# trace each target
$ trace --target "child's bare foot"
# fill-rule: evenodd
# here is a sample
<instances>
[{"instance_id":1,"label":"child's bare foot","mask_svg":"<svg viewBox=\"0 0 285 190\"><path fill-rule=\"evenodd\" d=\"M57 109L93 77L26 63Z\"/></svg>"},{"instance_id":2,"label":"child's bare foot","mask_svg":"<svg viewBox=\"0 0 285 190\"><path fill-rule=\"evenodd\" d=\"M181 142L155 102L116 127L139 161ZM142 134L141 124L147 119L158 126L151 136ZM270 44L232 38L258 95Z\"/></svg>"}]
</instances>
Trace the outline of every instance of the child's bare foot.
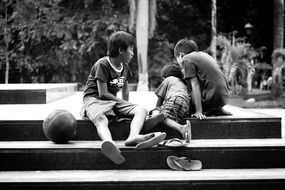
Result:
<instances>
[{"instance_id":1,"label":"child's bare foot","mask_svg":"<svg viewBox=\"0 0 285 190\"><path fill-rule=\"evenodd\" d=\"M185 125L182 125L180 132L182 136L186 141L186 143L190 143L192 137L191 130L191 124L189 120L187 120Z\"/></svg>"},{"instance_id":2,"label":"child's bare foot","mask_svg":"<svg viewBox=\"0 0 285 190\"><path fill-rule=\"evenodd\" d=\"M148 140L154 137L156 135L153 133L149 133L151 134L139 135L133 136L127 137L129 138L125 141L125 145L128 146L135 146L140 143Z\"/></svg>"}]
</instances>

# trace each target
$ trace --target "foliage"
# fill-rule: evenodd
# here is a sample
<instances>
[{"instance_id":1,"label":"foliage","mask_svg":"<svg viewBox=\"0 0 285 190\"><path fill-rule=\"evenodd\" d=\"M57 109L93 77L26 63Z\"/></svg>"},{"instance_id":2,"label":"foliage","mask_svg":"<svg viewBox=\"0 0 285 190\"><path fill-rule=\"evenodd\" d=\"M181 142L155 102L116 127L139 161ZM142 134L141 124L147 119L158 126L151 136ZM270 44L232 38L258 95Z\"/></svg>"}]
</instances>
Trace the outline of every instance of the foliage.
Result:
<instances>
[{"instance_id":1,"label":"foliage","mask_svg":"<svg viewBox=\"0 0 285 190\"><path fill-rule=\"evenodd\" d=\"M246 93L248 89L247 89L251 82L252 81L247 79L254 74L254 67L253 60L258 56L258 52L249 44L242 41L238 39L233 44L227 36L220 34L217 38L217 48L219 51L218 58L220 65L226 76L230 84L231 88L231 94L242 94Z\"/></svg>"},{"instance_id":2,"label":"foliage","mask_svg":"<svg viewBox=\"0 0 285 190\"><path fill-rule=\"evenodd\" d=\"M1 0L0 6L0 83L3 83L5 75L5 51L4 28L8 28L9 34L8 43L9 51L8 56L10 63L10 82L16 83L21 82L78 82L84 84L91 68L95 61L106 54L107 46L106 42L111 32L118 30L128 31L129 7L128 0L53 0L39 0L35 1L29 0ZM148 61L150 89L155 88L160 82L160 71L163 66L175 62L172 51L175 43L182 38L187 38L196 40L201 50L206 49L210 43L211 21L211 1L181 0L174 1L164 0L157 0L157 25L153 37L149 43ZM230 0L228 1L217 1L218 32L229 32L233 30L240 30L241 37L244 23L250 21L259 32L259 42L265 39L268 47L272 35L266 32L269 26L264 23L271 23L272 19L269 15L268 6L272 4L270 0L251 0L244 2ZM240 59L241 48L237 47L232 53L223 51L223 57L219 60L223 63L232 63L231 59ZM137 82L137 64L135 58L130 66L134 76L131 82ZM232 41L225 35L223 44L230 49ZM5 10L7 9L9 22L5 26ZM233 10L229 7L238 7Z\"/></svg>"},{"instance_id":3,"label":"foliage","mask_svg":"<svg viewBox=\"0 0 285 190\"><path fill-rule=\"evenodd\" d=\"M165 39L164 38L159 36L155 36L150 42L149 49L152 51L149 51L149 57L150 57L148 61L149 74L150 88L151 90L156 89L161 82L160 72L163 66L170 64L173 64L172 57L172 50L171 52L172 47L170 43Z\"/></svg>"},{"instance_id":4,"label":"foliage","mask_svg":"<svg viewBox=\"0 0 285 190\"><path fill-rule=\"evenodd\" d=\"M273 51L272 56L272 62L275 66L275 64L279 65L277 64L282 64L282 63L285 59L285 49L277 49Z\"/></svg>"},{"instance_id":5,"label":"foliage","mask_svg":"<svg viewBox=\"0 0 285 190\"><path fill-rule=\"evenodd\" d=\"M127 27L127 21L124 10L117 11L120 7L125 5L123 0L115 3L111 1L102 1L98 2L79 0L74 1L60 0L48 1L50 0L32 1L28 0L18 1L14 0L9 8L10 12L10 19L9 28L11 36L9 43L9 58L14 68L16 68L15 73L11 73L12 76L21 76L21 79L11 77L11 82L81 82L86 80L90 68L97 59L106 54L106 42L110 33L116 30L125 30ZM1 82L3 79L3 71L1 68ZM5 66L1 65L2 69Z\"/></svg>"},{"instance_id":6,"label":"foliage","mask_svg":"<svg viewBox=\"0 0 285 190\"><path fill-rule=\"evenodd\" d=\"M275 98L276 97L280 97L283 93L284 92L283 87L283 78L282 73L284 76L285 68L285 49L277 49L273 51L272 56L273 69L272 76L273 81L272 88L272 92Z\"/></svg>"},{"instance_id":7,"label":"foliage","mask_svg":"<svg viewBox=\"0 0 285 190\"><path fill-rule=\"evenodd\" d=\"M186 0L174 1L165 0L161 0L156 3L158 3L157 24L158 24L156 32L160 35L165 37L171 43L175 43L182 38L187 38L195 40L199 45L200 49L206 49L210 43L211 33L211 1L209 0L200 1L192 0L184 1Z\"/></svg>"}]
</instances>

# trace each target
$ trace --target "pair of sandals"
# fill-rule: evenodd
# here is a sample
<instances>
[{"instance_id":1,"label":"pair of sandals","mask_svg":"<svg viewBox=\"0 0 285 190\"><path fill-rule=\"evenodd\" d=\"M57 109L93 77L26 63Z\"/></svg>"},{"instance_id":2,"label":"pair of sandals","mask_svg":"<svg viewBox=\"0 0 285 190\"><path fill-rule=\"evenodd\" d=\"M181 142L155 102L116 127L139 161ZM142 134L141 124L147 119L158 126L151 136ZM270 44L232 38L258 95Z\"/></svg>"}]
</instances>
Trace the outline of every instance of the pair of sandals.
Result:
<instances>
[{"instance_id":1,"label":"pair of sandals","mask_svg":"<svg viewBox=\"0 0 285 190\"><path fill-rule=\"evenodd\" d=\"M125 159L124 155L123 157L120 150L113 142L109 141L104 141L101 146L101 152L108 158L116 164L120 164L124 163L126 159ZM143 149L150 148L156 145L157 145L165 139L166 135L166 133L159 132L155 132L154 134L153 132L153 137L136 145L136 149Z\"/></svg>"}]
</instances>

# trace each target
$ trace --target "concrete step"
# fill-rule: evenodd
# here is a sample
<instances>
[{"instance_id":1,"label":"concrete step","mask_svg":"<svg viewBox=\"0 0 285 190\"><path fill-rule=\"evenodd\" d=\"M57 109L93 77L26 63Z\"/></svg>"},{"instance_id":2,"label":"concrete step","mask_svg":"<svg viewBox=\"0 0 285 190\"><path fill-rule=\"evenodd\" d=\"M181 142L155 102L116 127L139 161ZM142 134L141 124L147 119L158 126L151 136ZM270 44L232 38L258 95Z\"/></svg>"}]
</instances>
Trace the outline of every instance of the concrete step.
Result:
<instances>
[{"instance_id":1,"label":"concrete step","mask_svg":"<svg viewBox=\"0 0 285 190\"><path fill-rule=\"evenodd\" d=\"M77 88L77 83L51 83L43 84L45 83L37 84L25 83L27 84L0 84L0 104L45 104L71 95L77 91L78 87Z\"/></svg>"},{"instance_id":2,"label":"concrete step","mask_svg":"<svg viewBox=\"0 0 285 190\"><path fill-rule=\"evenodd\" d=\"M97 140L99 139L95 128L90 121L82 119L79 113L82 103L83 92L77 92L72 95L47 104L30 104L26 105L22 104L4 105L0 105L0 141L40 140L46 140L42 130L42 123L43 121L49 113L56 109L64 109L69 111L74 115L78 122L78 130L74 140ZM193 118L189 118L192 124L193 136L194 139L228 139L237 138L241 139L256 138L281 138L281 118L272 115L264 114L233 106L227 105L226 104L225 109L233 114L232 116L209 117L204 120L198 120ZM130 101L134 103L140 104L149 110L155 106L155 96L153 92L139 93L132 92L130 95ZM110 127L114 140L122 140L126 139L129 133L129 128L130 120L125 120L121 122L111 122ZM173 131L162 126L161 126L149 131L143 131L143 133L155 131L166 131L170 137L179 136L177 132ZM145 101L141 101L141 97L145 97Z\"/></svg>"},{"instance_id":3,"label":"concrete step","mask_svg":"<svg viewBox=\"0 0 285 190\"><path fill-rule=\"evenodd\" d=\"M281 118L270 116L260 115L260 117L238 117L234 116L228 117L209 117L203 120L199 120L191 118L190 120L192 127L192 139L246 139L253 138L257 139L264 138L281 138L282 135L281 130ZM43 133L42 126L43 120L0 120L0 141L42 140L47 140ZM99 140L96 128L94 126L89 120L77 119L77 133L73 140ZM109 127L114 139L117 140L123 140L127 138L129 133L130 120L128 119L121 121L110 122ZM181 136L178 132L164 126L160 125L150 130L142 130L142 133L147 133L157 131L163 131L167 132L169 138Z\"/></svg>"},{"instance_id":4,"label":"concrete step","mask_svg":"<svg viewBox=\"0 0 285 190\"><path fill-rule=\"evenodd\" d=\"M97 170L120 169L168 169L166 161L167 157L171 155L188 157L192 159L197 159L202 161L204 169L212 169L265 168L285 168L285 141L282 139L240 139L220 140L216 139L214 140L193 140L187 147L179 148L172 148L160 146L142 150L138 150L133 147L125 147L122 141L117 141L120 148L127 161L121 165L116 165L109 160L101 153L100 149L101 141L73 141L68 144L57 144L47 141L14 141L0 142L0 171L13 171L36 170Z\"/></svg>"},{"instance_id":5,"label":"concrete step","mask_svg":"<svg viewBox=\"0 0 285 190\"><path fill-rule=\"evenodd\" d=\"M285 186L285 168L272 168L270 169L204 169L200 171L191 172L177 171L173 171L168 169L158 170L84 170L40 171L26 171L0 172L0 189L11 190L11 189L32 190L36 189L47 190L83 190L90 189L109 190L118 189L135 190L140 189L171 190L188 189L203 190L207 189L220 190L242 190L246 189L257 190L266 190L270 189L279 190L283 190Z\"/></svg>"}]
</instances>

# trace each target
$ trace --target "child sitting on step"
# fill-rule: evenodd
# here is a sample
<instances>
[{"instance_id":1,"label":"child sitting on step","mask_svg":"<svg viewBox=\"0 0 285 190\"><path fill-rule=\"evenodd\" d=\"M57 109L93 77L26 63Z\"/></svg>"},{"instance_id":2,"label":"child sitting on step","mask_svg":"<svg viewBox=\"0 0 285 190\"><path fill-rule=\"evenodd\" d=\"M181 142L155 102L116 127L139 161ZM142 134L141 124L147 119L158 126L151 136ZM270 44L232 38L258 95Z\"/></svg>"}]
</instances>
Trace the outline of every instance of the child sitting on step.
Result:
<instances>
[{"instance_id":1,"label":"child sitting on step","mask_svg":"<svg viewBox=\"0 0 285 190\"><path fill-rule=\"evenodd\" d=\"M191 88L192 95L190 108L192 112L192 116L199 119L203 119L207 116L232 115L228 112L222 107L227 104L229 96L229 86L226 78L216 61L213 57L204 52L198 51L198 46L193 40L183 39L178 41L174 49L174 55L176 58L178 63L182 70L184 75L184 79Z\"/></svg>"},{"instance_id":2,"label":"child sitting on step","mask_svg":"<svg viewBox=\"0 0 285 190\"><path fill-rule=\"evenodd\" d=\"M111 35L108 45L108 55L98 60L93 66L88 77L83 98L83 105L81 111L81 116L86 117L95 125L98 135L103 141L101 148L102 153L116 164L122 164L125 160L118 147L113 141L112 136L108 127L109 119L116 116L121 117L131 117L132 119L130 126L130 132L128 137L125 142L125 146L137 146L140 148L147 148L159 143L159 142L163 141L166 135L165 133L154 133L142 135L140 132L144 124L147 114L147 110L144 108L135 104L128 102L129 94L128 85L128 81L131 76L131 72L128 65L133 56L134 39L132 35L122 31L118 31ZM119 90L122 90L122 99L116 96Z\"/></svg>"},{"instance_id":3,"label":"child sitting on step","mask_svg":"<svg viewBox=\"0 0 285 190\"><path fill-rule=\"evenodd\" d=\"M186 121L186 124L181 124L184 118L188 115L189 111L190 99L190 93L189 89L185 83L183 79L183 75L179 66L173 65L165 65L161 71L161 77L163 78L163 82L160 85L156 90L155 93L157 97L157 101L155 110L151 110L152 116L156 114L161 113L166 117L161 123L166 126L178 131L186 141L186 143L189 143L191 139L191 125L189 120Z\"/></svg>"}]
</instances>

